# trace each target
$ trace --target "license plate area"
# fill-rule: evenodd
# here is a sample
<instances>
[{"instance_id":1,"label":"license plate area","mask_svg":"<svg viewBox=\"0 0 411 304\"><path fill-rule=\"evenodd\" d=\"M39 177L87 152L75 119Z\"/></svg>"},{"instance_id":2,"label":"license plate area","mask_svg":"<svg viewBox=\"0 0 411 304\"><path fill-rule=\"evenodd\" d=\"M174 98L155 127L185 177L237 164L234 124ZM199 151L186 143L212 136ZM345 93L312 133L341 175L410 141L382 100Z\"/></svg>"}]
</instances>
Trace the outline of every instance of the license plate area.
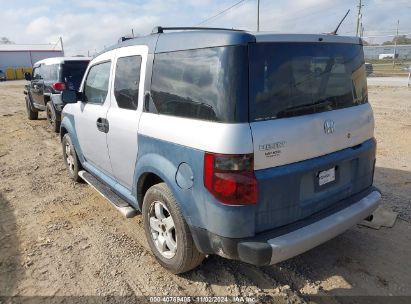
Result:
<instances>
[{"instance_id":1,"label":"license plate area","mask_svg":"<svg viewBox=\"0 0 411 304\"><path fill-rule=\"evenodd\" d=\"M338 181L338 166L337 166L330 168L316 172L314 181L315 185L315 189L316 191L320 191L331 186L335 185Z\"/></svg>"}]
</instances>

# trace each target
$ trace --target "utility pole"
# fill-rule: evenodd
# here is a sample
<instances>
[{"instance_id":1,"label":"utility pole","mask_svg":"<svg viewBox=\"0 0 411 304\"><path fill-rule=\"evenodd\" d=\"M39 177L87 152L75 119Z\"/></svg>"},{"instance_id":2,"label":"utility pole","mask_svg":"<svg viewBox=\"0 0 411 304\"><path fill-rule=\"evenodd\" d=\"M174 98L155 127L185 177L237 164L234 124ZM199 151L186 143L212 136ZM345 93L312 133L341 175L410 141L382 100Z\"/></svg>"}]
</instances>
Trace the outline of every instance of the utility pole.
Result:
<instances>
[{"instance_id":1,"label":"utility pole","mask_svg":"<svg viewBox=\"0 0 411 304\"><path fill-rule=\"evenodd\" d=\"M260 0L257 0L257 32L259 32L260 28Z\"/></svg>"},{"instance_id":2,"label":"utility pole","mask_svg":"<svg viewBox=\"0 0 411 304\"><path fill-rule=\"evenodd\" d=\"M60 35L59 39L62 51L64 57L64 49L62 37Z\"/></svg>"},{"instance_id":3,"label":"utility pole","mask_svg":"<svg viewBox=\"0 0 411 304\"><path fill-rule=\"evenodd\" d=\"M393 68L395 67L396 51L397 47L397 43L399 32L399 21L398 19L397 24L396 35L394 39L395 42L394 47L393 63Z\"/></svg>"},{"instance_id":4,"label":"utility pole","mask_svg":"<svg viewBox=\"0 0 411 304\"><path fill-rule=\"evenodd\" d=\"M356 36L359 36L360 32L359 29L360 23L360 19L362 18L361 11L362 6L363 8L362 2L363 1L359 0L358 10L357 21L356 32Z\"/></svg>"}]
</instances>

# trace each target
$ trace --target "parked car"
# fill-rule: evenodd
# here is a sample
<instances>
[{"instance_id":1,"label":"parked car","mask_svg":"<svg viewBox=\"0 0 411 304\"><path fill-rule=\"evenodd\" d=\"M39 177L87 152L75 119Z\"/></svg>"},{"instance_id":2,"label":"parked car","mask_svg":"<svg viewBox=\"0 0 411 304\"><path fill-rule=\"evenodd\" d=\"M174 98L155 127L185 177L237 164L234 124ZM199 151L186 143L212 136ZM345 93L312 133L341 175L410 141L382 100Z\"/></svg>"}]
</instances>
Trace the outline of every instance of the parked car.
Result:
<instances>
[{"instance_id":1,"label":"parked car","mask_svg":"<svg viewBox=\"0 0 411 304\"><path fill-rule=\"evenodd\" d=\"M365 65L366 71L366 75L368 76L372 74L373 74L373 65L371 63L367 63L366 61Z\"/></svg>"},{"instance_id":2,"label":"parked car","mask_svg":"<svg viewBox=\"0 0 411 304\"><path fill-rule=\"evenodd\" d=\"M47 119L50 126L55 132L59 132L61 119L61 112L64 104L61 100L61 93L64 89L77 91L79 87L85 71L91 58L85 57L56 57L42 60L35 63L33 67L33 74L31 77L30 73L25 73L25 79L31 82L24 89L28 119L32 120L38 118L38 111L46 111L47 115Z\"/></svg>"},{"instance_id":3,"label":"parked car","mask_svg":"<svg viewBox=\"0 0 411 304\"><path fill-rule=\"evenodd\" d=\"M6 75L3 71L4 70L0 70L0 81L6 81L7 80Z\"/></svg>"},{"instance_id":4,"label":"parked car","mask_svg":"<svg viewBox=\"0 0 411 304\"><path fill-rule=\"evenodd\" d=\"M258 34L226 29L158 28L149 36L124 41L95 57L90 63L78 92L63 91L62 98L67 104L64 109L60 133L64 160L71 178L77 181L84 179L102 194L128 218L141 210L148 243L159 263L173 273L182 273L198 266L208 253L257 265L274 264L304 252L338 235L370 215L377 207L381 194L373 185L376 146L373 114L368 100L366 77L361 39L331 35L304 35Z\"/></svg>"}]
</instances>

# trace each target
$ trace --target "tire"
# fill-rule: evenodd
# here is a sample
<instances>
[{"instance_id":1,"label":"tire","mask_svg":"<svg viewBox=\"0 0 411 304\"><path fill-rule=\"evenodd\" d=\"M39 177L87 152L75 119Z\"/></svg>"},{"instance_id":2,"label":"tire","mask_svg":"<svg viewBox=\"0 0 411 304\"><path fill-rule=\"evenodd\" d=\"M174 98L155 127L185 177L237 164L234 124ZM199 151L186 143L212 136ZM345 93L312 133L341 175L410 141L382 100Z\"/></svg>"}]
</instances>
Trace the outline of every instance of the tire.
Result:
<instances>
[{"instance_id":1,"label":"tire","mask_svg":"<svg viewBox=\"0 0 411 304\"><path fill-rule=\"evenodd\" d=\"M25 98L26 106L26 110L27 116L29 120L37 120L38 118L38 111L35 111L32 106L30 101L30 97L27 95Z\"/></svg>"},{"instance_id":2,"label":"tire","mask_svg":"<svg viewBox=\"0 0 411 304\"><path fill-rule=\"evenodd\" d=\"M63 155L64 161L70 177L72 179L76 182L80 182L82 180L81 178L78 174L79 170L81 170L81 164L78 159L74 146L68 133L66 134L65 134L62 140Z\"/></svg>"},{"instance_id":3,"label":"tire","mask_svg":"<svg viewBox=\"0 0 411 304\"><path fill-rule=\"evenodd\" d=\"M58 121L56 111L51 101L48 101L46 107L46 114L48 122L50 127L55 133L59 133L60 125L60 121Z\"/></svg>"},{"instance_id":4,"label":"tire","mask_svg":"<svg viewBox=\"0 0 411 304\"><path fill-rule=\"evenodd\" d=\"M184 219L181 211L172 193L165 183L159 183L148 189L144 198L142 211L143 215L145 234L150 247L158 262L166 269L174 274L183 273L193 269L201 264L205 256L197 250L193 240L188 226Z\"/></svg>"}]
</instances>

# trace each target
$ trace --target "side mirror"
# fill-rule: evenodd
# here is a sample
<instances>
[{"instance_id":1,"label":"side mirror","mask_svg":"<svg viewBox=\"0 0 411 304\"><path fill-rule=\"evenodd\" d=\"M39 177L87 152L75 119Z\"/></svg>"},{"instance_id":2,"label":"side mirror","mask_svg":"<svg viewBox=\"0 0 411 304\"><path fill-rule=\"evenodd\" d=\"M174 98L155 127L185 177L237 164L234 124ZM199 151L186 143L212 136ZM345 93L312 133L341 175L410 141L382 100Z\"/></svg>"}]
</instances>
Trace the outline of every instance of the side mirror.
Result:
<instances>
[{"instance_id":1,"label":"side mirror","mask_svg":"<svg viewBox=\"0 0 411 304\"><path fill-rule=\"evenodd\" d=\"M61 94L61 98L64 104L70 104L77 103L77 93L75 91L67 90L63 90Z\"/></svg>"},{"instance_id":2,"label":"side mirror","mask_svg":"<svg viewBox=\"0 0 411 304\"><path fill-rule=\"evenodd\" d=\"M31 81L32 77L31 79L31 75L30 72L25 72L24 74L25 80L30 81Z\"/></svg>"}]
</instances>

